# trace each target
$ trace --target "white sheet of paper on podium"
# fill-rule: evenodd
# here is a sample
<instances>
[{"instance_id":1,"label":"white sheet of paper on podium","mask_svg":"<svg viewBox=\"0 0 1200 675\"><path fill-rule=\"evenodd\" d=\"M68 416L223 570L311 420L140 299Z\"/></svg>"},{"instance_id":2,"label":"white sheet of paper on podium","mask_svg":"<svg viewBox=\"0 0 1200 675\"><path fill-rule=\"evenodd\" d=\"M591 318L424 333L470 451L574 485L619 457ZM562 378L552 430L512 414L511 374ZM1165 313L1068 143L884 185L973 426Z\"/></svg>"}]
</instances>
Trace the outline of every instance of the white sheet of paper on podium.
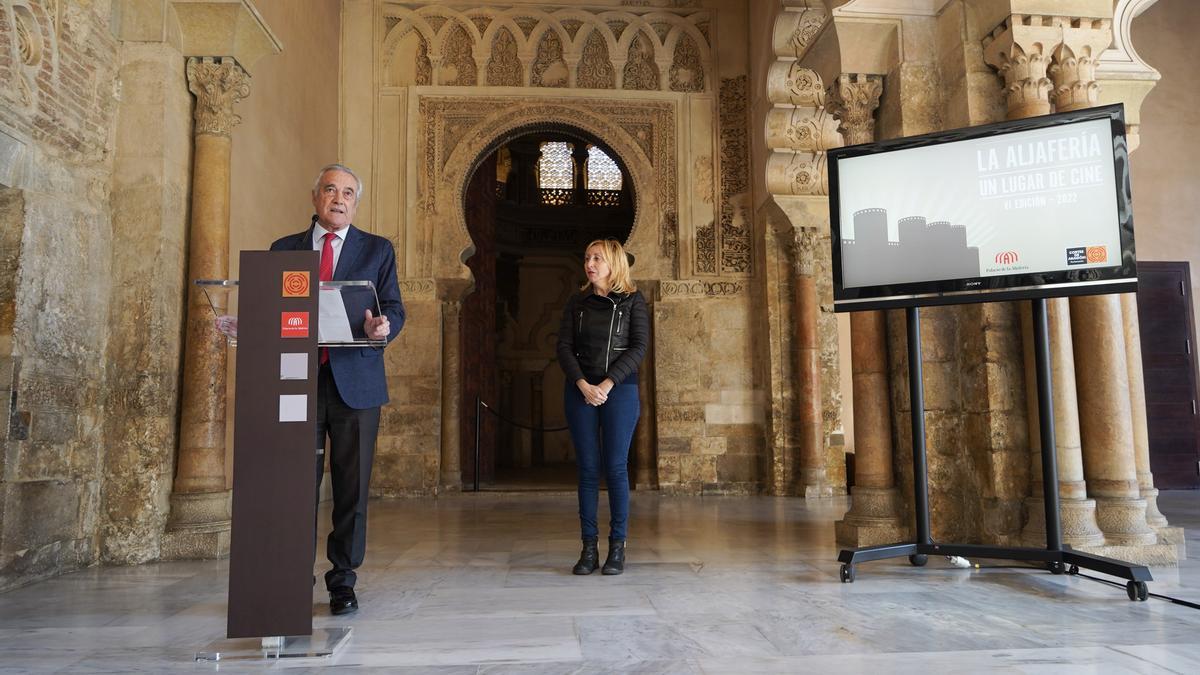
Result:
<instances>
[{"instance_id":1,"label":"white sheet of paper on podium","mask_svg":"<svg viewBox=\"0 0 1200 675\"><path fill-rule=\"evenodd\" d=\"M381 311L376 290L371 281L322 281L319 288L318 344L324 347L381 347L386 345L386 340L373 340L367 337L363 327L366 311L370 310L373 316L379 316Z\"/></svg>"},{"instance_id":2,"label":"white sheet of paper on podium","mask_svg":"<svg viewBox=\"0 0 1200 675\"><path fill-rule=\"evenodd\" d=\"M349 321L346 308L339 288L321 285L319 296L318 343L337 342L350 342L355 339Z\"/></svg>"}]
</instances>

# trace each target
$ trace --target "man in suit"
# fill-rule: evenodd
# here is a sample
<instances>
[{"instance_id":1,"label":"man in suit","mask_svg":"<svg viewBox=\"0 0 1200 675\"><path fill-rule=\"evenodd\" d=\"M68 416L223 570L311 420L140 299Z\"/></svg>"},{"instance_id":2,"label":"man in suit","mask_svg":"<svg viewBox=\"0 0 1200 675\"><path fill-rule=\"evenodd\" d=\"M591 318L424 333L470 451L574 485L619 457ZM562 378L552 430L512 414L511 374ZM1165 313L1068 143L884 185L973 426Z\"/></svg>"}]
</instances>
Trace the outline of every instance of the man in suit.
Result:
<instances>
[{"instance_id":1,"label":"man in suit","mask_svg":"<svg viewBox=\"0 0 1200 675\"><path fill-rule=\"evenodd\" d=\"M370 477L380 418L380 407L389 400L382 347L320 349L319 355L316 478L318 496L324 468L324 448L328 436L333 500L332 529L327 541L327 557L333 568L324 575L333 615L356 612L359 603L354 591L356 571L364 559ZM365 309L362 320L362 331L368 338L391 341L400 332L406 316L398 285L394 247L387 239L358 230L352 223L362 192L362 182L349 168L336 163L322 168L311 192L315 212L310 229L274 241L270 250L312 250L321 251L320 276L321 281L371 280L378 292L380 315Z\"/></svg>"}]
</instances>

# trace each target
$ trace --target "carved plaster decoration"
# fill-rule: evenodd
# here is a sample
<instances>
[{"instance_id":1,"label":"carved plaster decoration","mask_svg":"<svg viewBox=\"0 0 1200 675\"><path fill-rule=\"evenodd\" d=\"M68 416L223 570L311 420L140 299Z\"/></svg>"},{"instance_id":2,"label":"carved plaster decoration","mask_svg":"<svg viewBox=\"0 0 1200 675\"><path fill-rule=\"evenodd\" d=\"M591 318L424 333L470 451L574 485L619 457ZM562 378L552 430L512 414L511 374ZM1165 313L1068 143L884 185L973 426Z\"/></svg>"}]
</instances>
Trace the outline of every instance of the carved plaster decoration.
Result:
<instances>
[{"instance_id":1,"label":"carved plaster decoration","mask_svg":"<svg viewBox=\"0 0 1200 675\"><path fill-rule=\"evenodd\" d=\"M873 142L875 138L875 122L874 113L878 107L883 89L883 80L881 76L860 74L841 74L831 89L829 106L830 111L839 123L838 130L843 136L847 144L854 145Z\"/></svg>"},{"instance_id":2,"label":"carved plaster decoration","mask_svg":"<svg viewBox=\"0 0 1200 675\"><path fill-rule=\"evenodd\" d=\"M435 280L431 278L426 278L422 279L401 279L398 281L402 297L407 301L433 301L437 300L437 285Z\"/></svg>"},{"instance_id":3,"label":"carved plaster decoration","mask_svg":"<svg viewBox=\"0 0 1200 675\"><path fill-rule=\"evenodd\" d=\"M492 55L487 66L486 82L490 86L521 86L523 82L523 68L518 56L518 49L516 41L510 31L502 26L495 34L492 49Z\"/></svg>"},{"instance_id":4,"label":"carved plaster decoration","mask_svg":"<svg viewBox=\"0 0 1200 675\"><path fill-rule=\"evenodd\" d=\"M562 7L546 12L519 5L470 7L459 9L443 3L412 7L389 2L383 5L385 32L381 53L383 70L411 71L410 64L394 65L395 59L412 59L411 52L403 53L394 48L403 36L416 29L425 41L435 75L433 84L464 86L490 83L490 65L495 58L500 29L508 31L528 72L530 86L568 86L571 71L590 88L616 88L620 80L615 75L629 73L624 89L660 90L668 86L677 91L696 92L707 90L707 74L713 72L712 42L706 31L713 13L703 8L684 11L673 8L590 9L578 6ZM539 63L539 72L532 70L532 63Z\"/></svg>"},{"instance_id":5,"label":"carved plaster decoration","mask_svg":"<svg viewBox=\"0 0 1200 675\"><path fill-rule=\"evenodd\" d=\"M428 46L422 35L419 42L416 59L416 74L415 81L418 86L428 85L432 83L432 66L428 51Z\"/></svg>"},{"instance_id":6,"label":"carved plaster decoration","mask_svg":"<svg viewBox=\"0 0 1200 675\"><path fill-rule=\"evenodd\" d=\"M194 133L230 137L233 126L240 123L240 117L233 112L233 104L249 95L250 90L249 77L232 57L222 57L218 60L210 57L192 57L187 60L186 73L190 90L196 97L194 113L195 124Z\"/></svg>"},{"instance_id":7,"label":"carved plaster decoration","mask_svg":"<svg viewBox=\"0 0 1200 675\"><path fill-rule=\"evenodd\" d=\"M705 73L699 53L690 35L683 34L676 44L673 62L670 68L670 86L672 91L687 92L699 92L705 89L704 85Z\"/></svg>"},{"instance_id":8,"label":"carved plaster decoration","mask_svg":"<svg viewBox=\"0 0 1200 675\"><path fill-rule=\"evenodd\" d=\"M577 87L587 89L615 89L615 69L609 57L608 47L600 31L593 29L588 35L585 42L581 59L579 63L577 77Z\"/></svg>"},{"instance_id":9,"label":"carved plaster decoration","mask_svg":"<svg viewBox=\"0 0 1200 675\"><path fill-rule=\"evenodd\" d=\"M477 67L473 55L473 42L466 28L462 25L455 23L451 29L445 41L442 51L443 56L438 78L438 84L457 86L468 86L477 84Z\"/></svg>"},{"instance_id":10,"label":"carved plaster decoration","mask_svg":"<svg viewBox=\"0 0 1200 675\"><path fill-rule=\"evenodd\" d=\"M697 273L717 275L717 250L716 225L712 220L703 225L695 228L694 242L695 258L695 268Z\"/></svg>"},{"instance_id":11,"label":"carved plaster decoration","mask_svg":"<svg viewBox=\"0 0 1200 675\"><path fill-rule=\"evenodd\" d=\"M719 96L719 145L721 161L720 190L720 273L752 275L751 217L746 211L747 196L750 188L748 122L748 77L742 74L736 78L722 78Z\"/></svg>"},{"instance_id":12,"label":"carved plaster decoration","mask_svg":"<svg viewBox=\"0 0 1200 675\"><path fill-rule=\"evenodd\" d=\"M773 39L773 50L777 57L800 60L805 56L829 21L830 15L824 6L819 7L806 7L793 10L786 10L777 18Z\"/></svg>"},{"instance_id":13,"label":"carved plaster decoration","mask_svg":"<svg viewBox=\"0 0 1200 675\"><path fill-rule=\"evenodd\" d=\"M638 34L630 45L628 52L628 59L624 68L622 82L622 89L645 90L659 90L659 72L658 67L654 60L654 51L651 39L644 34Z\"/></svg>"},{"instance_id":14,"label":"carved plaster decoration","mask_svg":"<svg viewBox=\"0 0 1200 675\"><path fill-rule=\"evenodd\" d=\"M531 74L531 85L549 87L565 87L568 83L568 75L567 66L563 58L563 50L562 43L558 35L552 30L546 30L539 43L536 59L533 64Z\"/></svg>"}]
</instances>

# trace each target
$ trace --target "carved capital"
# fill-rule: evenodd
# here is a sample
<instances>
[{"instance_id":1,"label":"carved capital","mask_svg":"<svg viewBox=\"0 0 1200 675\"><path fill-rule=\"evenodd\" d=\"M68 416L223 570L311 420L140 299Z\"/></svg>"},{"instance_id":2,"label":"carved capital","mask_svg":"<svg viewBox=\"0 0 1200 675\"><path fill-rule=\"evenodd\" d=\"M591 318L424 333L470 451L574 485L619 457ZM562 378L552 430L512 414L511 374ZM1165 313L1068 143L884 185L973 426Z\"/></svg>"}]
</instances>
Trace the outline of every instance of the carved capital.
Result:
<instances>
[{"instance_id":1,"label":"carved capital","mask_svg":"<svg viewBox=\"0 0 1200 675\"><path fill-rule=\"evenodd\" d=\"M240 122L240 117L233 112L233 104L249 95L249 76L232 57L190 57L187 62L186 72L190 91L196 96L194 112L194 135L204 134L229 137L233 127Z\"/></svg>"},{"instance_id":2,"label":"carved capital","mask_svg":"<svg viewBox=\"0 0 1200 675\"><path fill-rule=\"evenodd\" d=\"M795 227L793 233L793 240L789 246L792 260L794 273L799 276L813 276L815 272L816 251L820 243L820 235L815 229L806 227Z\"/></svg>"},{"instance_id":3,"label":"carved capital","mask_svg":"<svg viewBox=\"0 0 1200 675\"><path fill-rule=\"evenodd\" d=\"M883 89L883 79L880 75L857 74L841 74L830 90L828 109L839 122L838 130L843 136L847 144L854 145L873 142L875 135L875 122L874 113L878 107Z\"/></svg>"},{"instance_id":4,"label":"carved capital","mask_svg":"<svg viewBox=\"0 0 1200 675\"><path fill-rule=\"evenodd\" d=\"M1096 71L1100 56L1111 42L1112 36L1111 27L1105 22L1098 28L1087 28L1073 27L1065 30L1064 41L1052 52L1052 61L1048 73L1054 85L1053 97L1056 108L1059 112L1096 106L1099 100L1100 86L1097 81Z\"/></svg>"},{"instance_id":5,"label":"carved capital","mask_svg":"<svg viewBox=\"0 0 1200 675\"><path fill-rule=\"evenodd\" d=\"M1003 77L1010 118L1020 118L1050 113L1051 109L1050 94L1052 85L1047 75L1051 54L1062 41L1062 29L1055 25L1052 17L1013 15L983 39L984 60Z\"/></svg>"}]
</instances>

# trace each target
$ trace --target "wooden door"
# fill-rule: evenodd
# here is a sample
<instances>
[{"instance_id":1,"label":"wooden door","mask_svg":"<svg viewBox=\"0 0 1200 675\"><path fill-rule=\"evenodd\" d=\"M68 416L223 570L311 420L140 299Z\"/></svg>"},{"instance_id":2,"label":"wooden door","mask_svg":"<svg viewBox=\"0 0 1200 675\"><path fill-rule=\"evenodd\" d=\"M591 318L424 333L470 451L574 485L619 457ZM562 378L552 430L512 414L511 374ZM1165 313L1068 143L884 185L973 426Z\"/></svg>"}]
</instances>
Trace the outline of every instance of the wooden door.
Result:
<instances>
[{"instance_id":1,"label":"wooden door","mask_svg":"<svg viewBox=\"0 0 1200 675\"><path fill-rule=\"evenodd\" d=\"M1157 487L1161 489L1200 489L1200 423L1198 418L1196 341L1189 264L1185 262L1144 262L1138 261L1138 307L1146 396L1151 467Z\"/></svg>"}]
</instances>

